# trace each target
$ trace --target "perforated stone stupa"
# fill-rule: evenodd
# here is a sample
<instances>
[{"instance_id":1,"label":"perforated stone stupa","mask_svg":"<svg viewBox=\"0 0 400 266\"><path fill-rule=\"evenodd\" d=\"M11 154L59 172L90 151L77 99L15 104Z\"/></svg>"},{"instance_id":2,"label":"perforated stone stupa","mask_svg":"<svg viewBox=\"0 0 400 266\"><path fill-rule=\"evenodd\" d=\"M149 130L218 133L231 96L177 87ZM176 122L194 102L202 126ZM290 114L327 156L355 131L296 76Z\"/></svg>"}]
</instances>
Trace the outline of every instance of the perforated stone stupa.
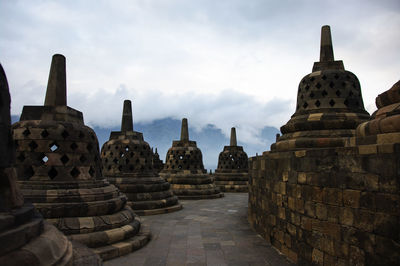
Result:
<instances>
[{"instance_id":1,"label":"perforated stone stupa","mask_svg":"<svg viewBox=\"0 0 400 266\"><path fill-rule=\"evenodd\" d=\"M195 141L189 140L189 136L187 119L185 117L182 121L181 136L180 140L173 141L172 146L167 153L164 168L159 174L170 183L173 191L180 199L199 199L218 198L224 196L215 185L212 178L204 168L203 164L201 151L197 146Z\"/></svg>"},{"instance_id":2,"label":"perforated stone stupa","mask_svg":"<svg viewBox=\"0 0 400 266\"><path fill-rule=\"evenodd\" d=\"M152 148L152 152L153 154L152 158L153 170L157 173L158 173L163 169L164 165L163 161L160 158L156 147L154 153Z\"/></svg>"},{"instance_id":3,"label":"perforated stone stupa","mask_svg":"<svg viewBox=\"0 0 400 266\"><path fill-rule=\"evenodd\" d=\"M244 151L242 146L237 146L236 133L236 129L231 127L230 146L224 146L223 151L219 155L218 166L214 173L215 183L220 189L221 191L232 192L248 192L248 156Z\"/></svg>"},{"instance_id":4,"label":"perforated stone stupa","mask_svg":"<svg viewBox=\"0 0 400 266\"><path fill-rule=\"evenodd\" d=\"M103 173L109 181L119 187L119 189L127 195L130 205L138 215L146 215L163 213L180 210L182 206L170 188L170 184L158 175L158 174L153 168L153 154L148 143L144 141L142 133L133 130L133 119L132 114L131 101L125 99L124 104L121 128L121 131L111 132L109 141L104 144L101 150L101 157L103 165Z\"/></svg>"},{"instance_id":5,"label":"perforated stone stupa","mask_svg":"<svg viewBox=\"0 0 400 266\"><path fill-rule=\"evenodd\" d=\"M138 217L126 203L128 198L117 189L114 185L110 185L103 177L101 171L101 164L97 136L92 129L84 125L82 113L68 106L66 100L66 82L65 59L63 55L57 54L53 56L44 106L24 106L19 122L13 124L13 134L16 146L16 166L20 183L25 199L32 202L46 219L67 235L69 239L78 241L90 247L105 260L126 254L140 248L148 242L150 237L148 230L142 227Z\"/></svg>"},{"instance_id":6,"label":"perforated stone stupa","mask_svg":"<svg viewBox=\"0 0 400 266\"><path fill-rule=\"evenodd\" d=\"M71 242L60 232L53 226L45 222L41 216L34 208L32 204L24 202L23 196L17 184L17 173L14 167L15 157L14 143L12 137L10 120L10 97L7 79L2 66L0 65L0 169L0 265L73 265L73 248Z\"/></svg>"},{"instance_id":7,"label":"perforated stone stupa","mask_svg":"<svg viewBox=\"0 0 400 266\"><path fill-rule=\"evenodd\" d=\"M278 137L278 141L271 146L271 150L281 151L307 148L328 147L344 147L346 138L354 136L357 125L369 119L369 114L365 111L359 82L357 77L352 73L344 69L343 61L334 61L333 49L330 30L330 26L322 26L321 39L320 61L314 63L312 73L305 76L301 81L298 88L296 111L286 125L281 127L282 136Z\"/></svg>"}]
</instances>

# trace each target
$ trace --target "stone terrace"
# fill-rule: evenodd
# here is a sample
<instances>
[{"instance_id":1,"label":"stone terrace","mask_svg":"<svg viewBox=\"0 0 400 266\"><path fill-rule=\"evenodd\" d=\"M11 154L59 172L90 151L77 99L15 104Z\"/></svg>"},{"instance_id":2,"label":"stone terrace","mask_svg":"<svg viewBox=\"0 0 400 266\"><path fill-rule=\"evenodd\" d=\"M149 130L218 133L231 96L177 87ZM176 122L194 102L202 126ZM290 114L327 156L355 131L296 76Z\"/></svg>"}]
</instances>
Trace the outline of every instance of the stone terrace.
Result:
<instances>
[{"instance_id":1,"label":"stone terrace","mask_svg":"<svg viewBox=\"0 0 400 266\"><path fill-rule=\"evenodd\" d=\"M142 217L144 223L150 225L153 238L144 248L126 256L107 261L104 265L149 265L153 266L162 265L267 265L292 265L269 244L251 229L247 220L248 193L227 193L225 198L193 201L182 200L184 207L182 211L166 214Z\"/></svg>"}]
</instances>

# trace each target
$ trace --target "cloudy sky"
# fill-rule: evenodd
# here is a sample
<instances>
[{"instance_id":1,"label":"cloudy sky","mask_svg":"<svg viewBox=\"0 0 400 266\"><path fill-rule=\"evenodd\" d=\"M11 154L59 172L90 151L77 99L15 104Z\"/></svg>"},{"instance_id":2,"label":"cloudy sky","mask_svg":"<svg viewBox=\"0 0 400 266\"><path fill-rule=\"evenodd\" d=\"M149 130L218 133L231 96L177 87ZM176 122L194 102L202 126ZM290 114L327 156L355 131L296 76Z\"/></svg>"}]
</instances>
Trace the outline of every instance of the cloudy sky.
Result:
<instances>
[{"instance_id":1,"label":"cloudy sky","mask_svg":"<svg viewBox=\"0 0 400 266\"><path fill-rule=\"evenodd\" d=\"M55 53L62 53L67 59L68 105L83 112L86 124L106 127L119 125L123 99L132 99L135 121L145 122L168 117L177 118L188 117L190 125L200 129L209 123L214 124L228 134L231 126L238 126L242 141L257 143L260 129L265 126L281 127L294 112L298 84L302 77L310 72L314 61L319 59L320 27L326 24L331 25L335 58L344 61L345 68L357 75L361 83L365 106L370 113L375 110L374 99L378 94L390 88L400 77L400 0L350 0L344 1L282 0L278 1L266 0L121 0L49 1L29 0L23 1L0 0L0 61L6 72L12 95L12 114L20 114L23 105L43 104L51 57Z\"/></svg>"}]
</instances>

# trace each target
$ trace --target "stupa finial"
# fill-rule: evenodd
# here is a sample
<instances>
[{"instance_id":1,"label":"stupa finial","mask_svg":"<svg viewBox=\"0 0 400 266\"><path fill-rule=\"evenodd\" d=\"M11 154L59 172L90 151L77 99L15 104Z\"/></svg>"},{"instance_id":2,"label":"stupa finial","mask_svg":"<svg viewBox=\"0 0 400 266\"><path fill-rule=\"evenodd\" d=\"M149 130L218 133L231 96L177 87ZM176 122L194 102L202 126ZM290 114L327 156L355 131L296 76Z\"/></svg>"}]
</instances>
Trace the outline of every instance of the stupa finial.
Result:
<instances>
[{"instance_id":1,"label":"stupa finial","mask_svg":"<svg viewBox=\"0 0 400 266\"><path fill-rule=\"evenodd\" d=\"M321 29L321 35L320 54L320 62L334 61L334 57L332 41L330 27L329 25L324 25Z\"/></svg>"},{"instance_id":2,"label":"stupa finial","mask_svg":"<svg viewBox=\"0 0 400 266\"><path fill-rule=\"evenodd\" d=\"M56 54L52 56L52 61L49 76L46 94L44 106L67 106L66 91L66 60L64 56L60 54Z\"/></svg>"},{"instance_id":3,"label":"stupa finial","mask_svg":"<svg viewBox=\"0 0 400 266\"><path fill-rule=\"evenodd\" d=\"M133 131L133 119L132 112L131 101L129 100L125 100L124 102L122 118L121 126L121 130L122 132Z\"/></svg>"},{"instance_id":4,"label":"stupa finial","mask_svg":"<svg viewBox=\"0 0 400 266\"><path fill-rule=\"evenodd\" d=\"M187 118L183 118L182 121L181 132L181 136L180 140L183 141L189 141L189 140L188 123Z\"/></svg>"},{"instance_id":5,"label":"stupa finial","mask_svg":"<svg viewBox=\"0 0 400 266\"><path fill-rule=\"evenodd\" d=\"M232 127L231 130L230 142L230 146L237 146L236 132L235 127Z\"/></svg>"}]
</instances>

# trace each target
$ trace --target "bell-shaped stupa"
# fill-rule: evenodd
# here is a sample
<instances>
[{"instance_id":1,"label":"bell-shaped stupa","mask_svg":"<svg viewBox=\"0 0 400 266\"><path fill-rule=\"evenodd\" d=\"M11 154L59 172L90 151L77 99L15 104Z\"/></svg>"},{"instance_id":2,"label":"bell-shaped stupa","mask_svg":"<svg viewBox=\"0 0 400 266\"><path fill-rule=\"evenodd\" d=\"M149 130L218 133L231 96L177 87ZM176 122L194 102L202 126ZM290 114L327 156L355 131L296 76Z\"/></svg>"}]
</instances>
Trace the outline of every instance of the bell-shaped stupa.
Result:
<instances>
[{"instance_id":1,"label":"bell-shaped stupa","mask_svg":"<svg viewBox=\"0 0 400 266\"><path fill-rule=\"evenodd\" d=\"M170 184L158 175L158 174L153 168L153 153L148 143L144 141L142 133L133 130L133 122L131 101L125 99L124 103L121 130L111 132L109 141L104 144L101 150L101 156L103 167L103 173L109 182L117 186L123 192L127 195L130 205L135 212L140 215L147 215L165 213L173 211L180 210L182 206L170 188Z\"/></svg>"},{"instance_id":2,"label":"bell-shaped stupa","mask_svg":"<svg viewBox=\"0 0 400 266\"><path fill-rule=\"evenodd\" d=\"M7 79L4 71L0 63L0 169L0 265L73 265L73 247L70 241L60 232L53 226L45 222L40 214L36 211L31 203L25 203L22 194L17 184L17 173L14 167L15 159L15 149L11 131L10 104L10 97Z\"/></svg>"},{"instance_id":3,"label":"bell-shaped stupa","mask_svg":"<svg viewBox=\"0 0 400 266\"><path fill-rule=\"evenodd\" d=\"M333 49L330 30L330 26L323 26L321 32L321 40L320 61L314 63L312 73L305 76L301 81L298 88L297 104L296 111L286 125L281 127L282 136L278 137L277 142L271 145L271 151L280 151L313 148L334 147L344 147L347 137L354 136L357 125L369 119L369 114L365 111L359 82L357 77L352 73L344 69L343 61L334 61Z\"/></svg>"},{"instance_id":4,"label":"bell-shaped stupa","mask_svg":"<svg viewBox=\"0 0 400 266\"><path fill-rule=\"evenodd\" d=\"M67 235L69 239L78 241L91 248L105 260L132 252L146 244L150 238L150 234L146 228L141 227L141 223L138 217L126 203L128 198L114 186L109 184L102 176L101 165L97 136L93 130L84 124L82 113L66 105L66 82L65 59L63 55L57 54L53 56L44 106L24 106L19 122L13 124L13 134L16 145L16 166L22 191L26 200L32 202L46 219Z\"/></svg>"},{"instance_id":5,"label":"bell-shaped stupa","mask_svg":"<svg viewBox=\"0 0 400 266\"><path fill-rule=\"evenodd\" d=\"M155 152L154 153L152 148L152 152L153 154L152 158L153 170L157 173L158 173L163 169L164 165L163 161L161 160L157 150L157 148L155 148Z\"/></svg>"},{"instance_id":6,"label":"bell-shaped stupa","mask_svg":"<svg viewBox=\"0 0 400 266\"><path fill-rule=\"evenodd\" d=\"M379 149L386 149L386 153L388 151L393 152L393 143L400 143L400 81L399 81L393 85L392 88L384 92L376 97L376 105L378 109L374 114L371 120L360 124L357 128L355 142L350 144L352 146L366 145L371 149L379 153Z\"/></svg>"},{"instance_id":7,"label":"bell-shaped stupa","mask_svg":"<svg viewBox=\"0 0 400 266\"><path fill-rule=\"evenodd\" d=\"M215 185L212 178L204 168L203 164L201 151L197 146L195 141L189 140L189 136L187 118L182 119L181 135L181 139L173 141L172 146L167 153L164 168L159 174L169 182L175 195L182 199L201 199L218 198L224 196Z\"/></svg>"},{"instance_id":8,"label":"bell-shaped stupa","mask_svg":"<svg viewBox=\"0 0 400 266\"><path fill-rule=\"evenodd\" d=\"M242 146L237 146L236 129L231 127L230 146L224 146L223 151L219 154L218 165L217 169L215 171L214 176L215 184L219 187L221 191L228 192L248 192L248 156L244 151Z\"/></svg>"}]
</instances>

